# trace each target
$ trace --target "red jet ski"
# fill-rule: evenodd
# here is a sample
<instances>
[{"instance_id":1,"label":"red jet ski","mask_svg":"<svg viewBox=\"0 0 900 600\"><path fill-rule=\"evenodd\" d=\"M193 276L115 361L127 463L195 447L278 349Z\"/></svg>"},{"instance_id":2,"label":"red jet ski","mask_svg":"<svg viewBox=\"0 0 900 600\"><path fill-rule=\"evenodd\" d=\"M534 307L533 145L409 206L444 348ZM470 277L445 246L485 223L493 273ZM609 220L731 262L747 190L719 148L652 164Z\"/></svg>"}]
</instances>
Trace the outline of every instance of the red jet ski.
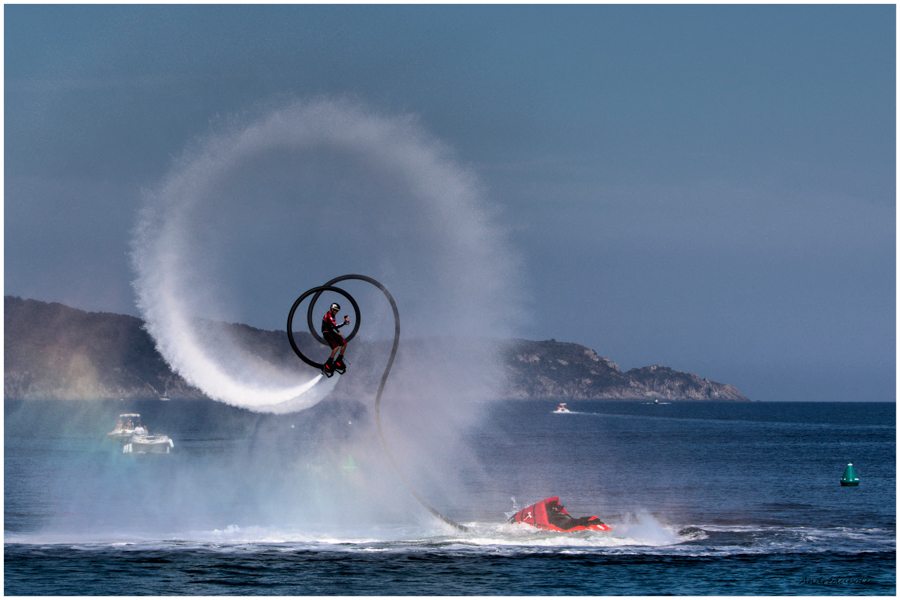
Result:
<instances>
[{"instance_id":1,"label":"red jet ski","mask_svg":"<svg viewBox=\"0 0 900 600\"><path fill-rule=\"evenodd\" d=\"M524 523L545 530L565 532L590 530L595 531L610 531L611 527L603 523L597 516L583 517L577 519L572 517L559 502L559 497L551 497L535 504L522 509L509 519L509 523Z\"/></svg>"}]
</instances>

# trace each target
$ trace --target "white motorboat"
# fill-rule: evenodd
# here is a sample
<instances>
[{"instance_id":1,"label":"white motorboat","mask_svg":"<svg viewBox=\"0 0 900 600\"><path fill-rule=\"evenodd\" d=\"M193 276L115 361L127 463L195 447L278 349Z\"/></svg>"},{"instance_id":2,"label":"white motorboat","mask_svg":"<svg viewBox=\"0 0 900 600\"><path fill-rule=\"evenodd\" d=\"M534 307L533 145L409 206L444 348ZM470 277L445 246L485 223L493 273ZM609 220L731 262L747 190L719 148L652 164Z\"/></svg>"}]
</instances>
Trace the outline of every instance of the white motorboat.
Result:
<instances>
[{"instance_id":1,"label":"white motorboat","mask_svg":"<svg viewBox=\"0 0 900 600\"><path fill-rule=\"evenodd\" d=\"M129 442L123 446L123 453L169 453L170 449L174 447L173 441L166 435L133 434Z\"/></svg>"},{"instance_id":2,"label":"white motorboat","mask_svg":"<svg viewBox=\"0 0 900 600\"><path fill-rule=\"evenodd\" d=\"M108 440L115 442L127 442L131 438L136 424L140 422L140 414L136 413L121 413L114 429L107 433Z\"/></svg>"},{"instance_id":3,"label":"white motorboat","mask_svg":"<svg viewBox=\"0 0 900 600\"><path fill-rule=\"evenodd\" d=\"M556 410L553 412L558 413L570 413L571 411L566 407L566 403L560 403Z\"/></svg>"}]
</instances>

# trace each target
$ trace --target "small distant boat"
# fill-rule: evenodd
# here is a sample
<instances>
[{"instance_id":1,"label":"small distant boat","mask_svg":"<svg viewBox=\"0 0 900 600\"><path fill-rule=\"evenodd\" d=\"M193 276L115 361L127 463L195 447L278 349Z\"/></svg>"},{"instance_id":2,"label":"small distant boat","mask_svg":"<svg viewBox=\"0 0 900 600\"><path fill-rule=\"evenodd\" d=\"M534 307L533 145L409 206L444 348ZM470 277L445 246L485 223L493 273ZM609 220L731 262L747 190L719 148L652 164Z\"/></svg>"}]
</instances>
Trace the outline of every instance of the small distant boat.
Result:
<instances>
[{"instance_id":1,"label":"small distant boat","mask_svg":"<svg viewBox=\"0 0 900 600\"><path fill-rule=\"evenodd\" d=\"M134 430L135 424L140 422L140 414L136 413L125 413L120 415L114 430L107 433L108 441L119 442L124 442L130 439Z\"/></svg>"},{"instance_id":2,"label":"small distant boat","mask_svg":"<svg viewBox=\"0 0 900 600\"><path fill-rule=\"evenodd\" d=\"M169 453L170 449L174 447L173 441L167 435L148 435L134 434L128 443L123 446L123 453Z\"/></svg>"},{"instance_id":3,"label":"small distant boat","mask_svg":"<svg viewBox=\"0 0 900 600\"><path fill-rule=\"evenodd\" d=\"M659 400L660 399L656 398L653 403L655 404L659 404Z\"/></svg>"},{"instance_id":4,"label":"small distant boat","mask_svg":"<svg viewBox=\"0 0 900 600\"><path fill-rule=\"evenodd\" d=\"M554 412L555 413L570 413L571 411L566 407L566 403L560 403L559 405Z\"/></svg>"},{"instance_id":5,"label":"small distant boat","mask_svg":"<svg viewBox=\"0 0 900 600\"><path fill-rule=\"evenodd\" d=\"M167 453L175 445L168 436L162 434L156 435L151 435L142 427L138 428L141 422L141 416L137 413L124 413L119 415L115 429L107 434L109 441L124 443L123 453Z\"/></svg>"},{"instance_id":6,"label":"small distant boat","mask_svg":"<svg viewBox=\"0 0 900 600\"><path fill-rule=\"evenodd\" d=\"M158 399L161 401L170 401L170 399L167 395L163 395Z\"/></svg>"}]
</instances>

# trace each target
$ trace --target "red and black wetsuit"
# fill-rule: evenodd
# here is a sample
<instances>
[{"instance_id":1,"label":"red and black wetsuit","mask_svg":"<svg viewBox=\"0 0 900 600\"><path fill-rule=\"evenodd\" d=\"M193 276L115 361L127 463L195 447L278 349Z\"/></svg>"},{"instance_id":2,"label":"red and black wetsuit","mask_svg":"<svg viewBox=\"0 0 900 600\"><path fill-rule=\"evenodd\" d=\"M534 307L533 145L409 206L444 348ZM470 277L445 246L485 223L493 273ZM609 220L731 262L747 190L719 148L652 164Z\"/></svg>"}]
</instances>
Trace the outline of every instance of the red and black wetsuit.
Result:
<instances>
[{"instance_id":1,"label":"red and black wetsuit","mask_svg":"<svg viewBox=\"0 0 900 600\"><path fill-rule=\"evenodd\" d=\"M322 322L322 331L323 337L327 343L328 342L332 349L342 346L345 344L343 337L338 330L344 324L338 325L336 322L330 310L324 315Z\"/></svg>"}]
</instances>

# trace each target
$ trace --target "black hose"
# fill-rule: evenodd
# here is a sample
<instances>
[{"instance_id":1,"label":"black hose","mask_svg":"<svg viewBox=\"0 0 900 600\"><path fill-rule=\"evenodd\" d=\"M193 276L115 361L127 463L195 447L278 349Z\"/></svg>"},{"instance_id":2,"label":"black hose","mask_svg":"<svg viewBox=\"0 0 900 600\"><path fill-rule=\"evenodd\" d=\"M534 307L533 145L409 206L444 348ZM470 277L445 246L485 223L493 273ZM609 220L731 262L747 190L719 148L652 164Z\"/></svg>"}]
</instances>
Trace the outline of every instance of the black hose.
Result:
<instances>
[{"instance_id":1,"label":"black hose","mask_svg":"<svg viewBox=\"0 0 900 600\"><path fill-rule=\"evenodd\" d=\"M344 291L338 288L330 286L320 286L308 290L295 301L289 313L287 321L287 333L289 342L292 348L299 358L309 365L319 370L323 369L324 365L316 362L310 358L304 355L297 345L293 335L293 328L292 323L296 310L305 298L314 293L316 294L310 304L310 308L307 317L310 330L322 344L326 344L325 340L316 334L312 321L312 309L321 292L328 291L339 293L348 299L351 303L355 310L357 319L354 327L350 335L345 338L347 342L354 337L358 329L360 321L360 312L357 304L354 298Z\"/></svg>"},{"instance_id":2,"label":"black hose","mask_svg":"<svg viewBox=\"0 0 900 600\"><path fill-rule=\"evenodd\" d=\"M311 362L300 353L293 340L292 330L292 317L301 300L311 293L315 293L308 314L308 325L315 336L316 332L312 322L312 306L318 298L322 291L334 290L351 299L355 307L357 306L350 296L341 290L333 288L334 284L347 280L359 280L367 282L378 288L385 296L391 305L395 323L394 338L390 356L384 371L379 385L375 403L375 413L377 429L382 446L399 478L421 505L437 518L461 531L469 531L466 527L448 518L429 505L416 491L403 474L392 454L383 431L380 415L380 407L383 391L399 347L400 330L399 311L393 298L386 288L378 281L363 275L344 275L331 280L324 285L304 293L295 303L288 318L288 333L291 344L297 354L306 362ZM356 327L352 333L356 334Z\"/></svg>"}]
</instances>

